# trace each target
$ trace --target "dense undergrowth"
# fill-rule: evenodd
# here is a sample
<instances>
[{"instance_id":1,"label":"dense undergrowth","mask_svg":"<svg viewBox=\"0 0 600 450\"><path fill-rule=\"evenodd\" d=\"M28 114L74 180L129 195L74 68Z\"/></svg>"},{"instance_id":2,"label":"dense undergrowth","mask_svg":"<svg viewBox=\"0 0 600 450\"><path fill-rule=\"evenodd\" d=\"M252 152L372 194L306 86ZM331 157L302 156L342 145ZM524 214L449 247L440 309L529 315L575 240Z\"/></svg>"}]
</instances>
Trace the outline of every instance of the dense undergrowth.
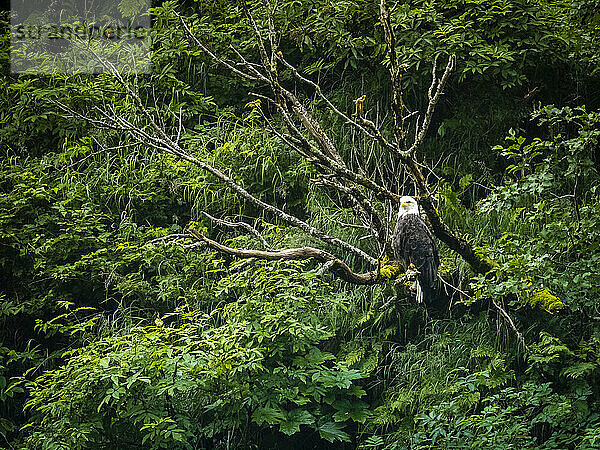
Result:
<instances>
[{"instance_id":1,"label":"dense undergrowth","mask_svg":"<svg viewBox=\"0 0 600 450\"><path fill-rule=\"evenodd\" d=\"M449 284L447 302L427 312L394 283L359 288L340 282L314 262L238 261L197 246L190 240L176 245L169 236L194 227L233 247L260 247L256 237L217 227L201 213L250 220L274 250L315 244L314 239L273 219L194 166L134 143L127 134L63 117L56 109L55 99L86 109L109 94L117 112L133 119L138 113L109 75L13 75L5 66L0 91L0 439L6 448L372 448L591 449L600 447L600 275L600 123L598 81L598 14L593 1L545 2L455 1L402 2L392 17L402 37L397 50L407 65L406 100L421 109L433 54L457 53L458 67L422 151L434 170L434 202L446 224L466 236L495 269L477 276L460 257L444 246L440 250L442 276ZM373 243L347 224L353 219L351 206L340 207L311 180L315 169L265 128L245 85L214 66L188 43L172 12L177 9L220 50L233 40L252 58L256 52L235 2L155 2L153 71L136 82L166 124L174 125L169 110L180 110L187 130L181 140L196 155L220 168L253 193L364 249L373 250ZM284 36L280 47L346 111L363 92L381 123L389 122L390 89L385 80L385 55L374 2L283 2L276 20ZM381 161L378 176L400 193L413 193L402 168L327 112L311 93L296 85L308 107L326 124L352 168ZM494 302L510 313L514 328L499 314ZM365 269L358 260L341 255L358 270Z\"/></svg>"}]
</instances>

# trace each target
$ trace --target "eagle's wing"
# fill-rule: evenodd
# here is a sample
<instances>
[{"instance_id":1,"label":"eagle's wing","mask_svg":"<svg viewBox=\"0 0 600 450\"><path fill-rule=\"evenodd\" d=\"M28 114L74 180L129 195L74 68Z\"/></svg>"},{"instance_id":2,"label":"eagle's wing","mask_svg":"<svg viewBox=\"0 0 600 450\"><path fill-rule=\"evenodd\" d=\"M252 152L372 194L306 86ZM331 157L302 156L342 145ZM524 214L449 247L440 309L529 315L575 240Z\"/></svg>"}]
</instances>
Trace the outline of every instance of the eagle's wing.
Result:
<instances>
[{"instance_id":1,"label":"eagle's wing","mask_svg":"<svg viewBox=\"0 0 600 450\"><path fill-rule=\"evenodd\" d=\"M394 251L396 259L401 260L407 266L410 264L409 255L407 251L408 245L407 239L409 232L408 222L405 219L405 217L400 217L397 221L392 240L392 247Z\"/></svg>"},{"instance_id":2,"label":"eagle's wing","mask_svg":"<svg viewBox=\"0 0 600 450\"><path fill-rule=\"evenodd\" d=\"M437 283L437 272L439 265L439 257L436 242L424 221L417 214L409 214L399 218L397 223L392 241L392 245L397 258L403 260L406 266L412 263L419 270L417 292L417 299L430 303L435 296Z\"/></svg>"}]
</instances>

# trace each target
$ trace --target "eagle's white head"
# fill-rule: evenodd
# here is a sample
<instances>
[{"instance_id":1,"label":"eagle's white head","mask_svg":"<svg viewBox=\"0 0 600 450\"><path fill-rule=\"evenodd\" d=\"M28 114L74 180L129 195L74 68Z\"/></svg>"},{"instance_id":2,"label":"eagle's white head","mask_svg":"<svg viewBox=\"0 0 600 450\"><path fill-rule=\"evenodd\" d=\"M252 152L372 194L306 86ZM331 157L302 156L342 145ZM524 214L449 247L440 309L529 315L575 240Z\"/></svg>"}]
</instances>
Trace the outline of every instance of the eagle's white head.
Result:
<instances>
[{"instance_id":1,"label":"eagle's white head","mask_svg":"<svg viewBox=\"0 0 600 450\"><path fill-rule=\"evenodd\" d=\"M403 196L400 200L400 208L398 213L398 217L402 217L408 214L419 214L419 210L418 205L415 199L409 196Z\"/></svg>"}]
</instances>

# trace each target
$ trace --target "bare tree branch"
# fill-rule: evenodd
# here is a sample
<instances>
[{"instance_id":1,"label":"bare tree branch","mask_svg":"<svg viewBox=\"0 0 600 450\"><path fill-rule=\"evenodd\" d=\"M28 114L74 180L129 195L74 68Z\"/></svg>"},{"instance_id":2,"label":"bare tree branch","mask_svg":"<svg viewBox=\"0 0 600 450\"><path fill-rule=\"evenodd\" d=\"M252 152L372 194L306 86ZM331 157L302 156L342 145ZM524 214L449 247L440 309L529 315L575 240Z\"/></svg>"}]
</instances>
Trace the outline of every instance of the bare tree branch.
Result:
<instances>
[{"instance_id":1,"label":"bare tree branch","mask_svg":"<svg viewBox=\"0 0 600 450\"><path fill-rule=\"evenodd\" d=\"M261 95L253 94L260 98L265 98L273 103L277 106L288 129L293 135L284 140L289 143L293 141L293 146L301 155L309 155L315 158L321 166L336 174L340 177L349 181L365 187L373 192L380 197L397 203L401 196L376 183L365 175L359 174L348 169L339 156L339 155L329 139L325 134L321 134L322 128L311 116L307 115L307 112L292 93L282 89L285 95L293 99L296 105L295 114L302 115L302 122L308 125L311 129L316 141L321 144L325 148L325 152L311 144L302 134L297 128L287 109L272 99L267 98Z\"/></svg>"},{"instance_id":2,"label":"bare tree branch","mask_svg":"<svg viewBox=\"0 0 600 450\"><path fill-rule=\"evenodd\" d=\"M155 238L149 241L151 243L162 242L166 246L178 244L185 249L202 247L207 245L203 242L199 241L195 241L189 244L185 244L181 243L181 240L188 239L193 239L192 235L188 233L174 233L171 234Z\"/></svg>"},{"instance_id":3,"label":"bare tree branch","mask_svg":"<svg viewBox=\"0 0 600 450\"><path fill-rule=\"evenodd\" d=\"M255 73L255 75L251 75L245 72L241 71L235 67L234 63L219 58L204 45L200 42L192 32L181 15L176 12L173 13L180 19L180 22L187 33L203 52L216 62L230 69L234 73L240 76L249 80L254 81L258 80L267 81L266 78L259 73Z\"/></svg>"},{"instance_id":4,"label":"bare tree branch","mask_svg":"<svg viewBox=\"0 0 600 450\"><path fill-rule=\"evenodd\" d=\"M362 250L338 238L330 236L315 227L288 213L255 197L225 174L209 164L191 155L170 139L168 140L149 134L141 128L129 122L124 118L115 113L109 115L104 112L113 121L120 125L122 129L129 132L142 144L149 145L158 150L169 153L183 160L190 162L213 175L243 198L263 210L298 228L310 235L350 252L373 265L377 265L377 259L369 255ZM64 104L56 102L68 112L78 118L92 121L86 116L76 112ZM144 105L139 106L145 110Z\"/></svg>"},{"instance_id":5,"label":"bare tree branch","mask_svg":"<svg viewBox=\"0 0 600 450\"><path fill-rule=\"evenodd\" d=\"M392 107L394 115L394 121L395 125L394 129L397 145L403 145L407 132L405 128L404 113L405 108L402 97L401 74L401 68L398 63L395 46L396 46L395 36L392 27L390 17L390 13L386 5L385 0L381 0L380 5L380 18L384 31L390 62L389 70L392 87Z\"/></svg>"},{"instance_id":6,"label":"bare tree branch","mask_svg":"<svg viewBox=\"0 0 600 450\"><path fill-rule=\"evenodd\" d=\"M388 232L386 227L381 219L379 214L370 202L357 186L348 187L341 184L332 179L326 177L322 177L318 179L317 183L333 187L340 192L344 193L353 200L354 203L363 211L368 223L368 227L384 249L388 239Z\"/></svg>"},{"instance_id":7,"label":"bare tree branch","mask_svg":"<svg viewBox=\"0 0 600 450\"><path fill-rule=\"evenodd\" d=\"M253 227L249 224L241 221L237 222L231 222L224 220L216 218L204 211L200 212L216 224L224 226L231 228L241 228L254 235L261 243L266 250L271 250L271 247L261 234Z\"/></svg>"},{"instance_id":8,"label":"bare tree branch","mask_svg":"<svg viewBox=\"0 0 600 450\"><path fill-rule=\"evenodd\" d=\"M492 299L492 305L498 310L500 314L503 318L509 325L515 333L519 341L523 346L526 351L529 351L529 347L527 345L522 335L517 328L509 314L506 311L506 310L499 305Z\"/></svg>"},{"instance_id":9,"label":"bare tree branch","mask_svg":"<svg viewBox=\"0 0 600 450\"><path fill-rule=\"evenodd\" d=\"M478 272L485 272L491 269L491 265L477 254L472 245L444 225L429 197L431 193L430 185L421 170L421 165L415 158L416 150L422 145L437 104L454 65L455 57L450 55L443 76L438 80L435 63L432 72L432 82L428 92L428 105L421 123L414 126L416 134L413 144L406 151L405 132L405 120L411 115L402 103L400 80L400 69L395 52L395 40L385 0L381 0L380 8L391 64L392 87L396 90L393 101L397 143L388 142L375 124L360 115L354 120L337 109L323 94L318 85L299 74L277 51L277 41L271 16L268 25L268 41L265 41L253 16L246 7L246 13L256 38L262 62L262 72L259 65L247 61L237 50L233 50L242 63L236 63L219 58L197 39L181 16L177 15L190 38L209 57L235 74L250 80L263 82L270 86L274 98L263 97L274 103L280 113L289 134L280 132L274 133L311 161L325 175L332 175L335 180L334 187L340 192L352 196L372 223L382 244L387 235L386 227L359 188L365 188L381 199L397 203L400 195L375 182L362 172L349 169L321 125L300 102L294 93L283 87L278 79L277 62L281 63L293 72L295 77L313 87L319 96L332 111L398 157L404 167L414 180L417 192L421 197L421 205L436 236L459 254ZM110 62L103 62L106 68L124 88L127 94L133 98L148 125L138 126L120 116L112 107L108 106L110 120L101 120L78 113L63 105L74 117L89 120L96 125L125 130L140 142L194 164L213 175L243 198L263 210L323 241L345 250L374 265L378 260L359 248L335 237L330 236L300 219L258 199L218 169L190 154L168 135L164 127L155 120L136 91L127 83ZM310 140L298 129L300 123L314 141ZM181 120L176 134L181 132ZM269 42L270 50L265 46L265 42ZM274 131L274 126L267 121Z\"/></svg>"},{"instance_id":10,"label":"bare tree branch","mask_svg":"<svg viewBox=\"0 0 600 450\"><path fill-rule=\"evenodd\" d=\"M344 249L358 256L371 264L376 264L377 260L358 248L346 242L334 237L329 236L320 230L296 217L287 213L276 207L266 203L255 197L222 172L208 164L188 154L181 149L177 147L173 153L185 160L191 162L197 166L209 172L218 178L225 184L244 198L260 208L272 214L286 222L299 228L309 234L331 244Z\"/></svg>"},{"instance_id":11,"label":"bare tree branch","mask_svg":"<svg viewBox=\"0 0 600 450\"><path fill-rule=\"evenodd\" d=\"M385 139L374 123L359 116L358 121L354 120L337 108L323 93L319 85L307 78L302 76L296 68L286 61L280 51L277 56L282 63L300 80L305 83L314 88L316 93L327 106L331 110L348 123L354 126L360 130L366 135L371 138L378 141L384 148L394 149L394 146Z\"/></svg>"},{"instance_id":12,"label":"bare tree branch","mask_svg":"<svg viewBox=\"0 0 600 450\"><path fill-rule=\"evenodd\" d=\"M415 151L422 143L428 130L435 109L450 74L454 70L455 62L455 55L450 55L443 74L439 82L437 79L437 56L435 60L432 71L432 76L433 80L428 92L429 103L422 123L414 142L408 151L409 155L414 155Z\"/></svg>"},{"instance_id":13,"label":"bare tree branch","mask_svg":"<svg viewBox=\"0 0 600 450\"><path fill-rule=\"evenodd\" d=\"M336 276L347 282L357 285L373 285L381 283L385 280L380 277L377 270L364 273L356 273L352 271L348 265L328 252L312 247L305 247L290 249L279 251L264 251L244 249L237 249L225 246L208 238L195 230L189 229L190 233L197 239L207 244L207 246L217 251L239 258L254 258L271 261L286 260L304 260L312 258L328 265L328 269Z\"/></svg>"}]
</instances>

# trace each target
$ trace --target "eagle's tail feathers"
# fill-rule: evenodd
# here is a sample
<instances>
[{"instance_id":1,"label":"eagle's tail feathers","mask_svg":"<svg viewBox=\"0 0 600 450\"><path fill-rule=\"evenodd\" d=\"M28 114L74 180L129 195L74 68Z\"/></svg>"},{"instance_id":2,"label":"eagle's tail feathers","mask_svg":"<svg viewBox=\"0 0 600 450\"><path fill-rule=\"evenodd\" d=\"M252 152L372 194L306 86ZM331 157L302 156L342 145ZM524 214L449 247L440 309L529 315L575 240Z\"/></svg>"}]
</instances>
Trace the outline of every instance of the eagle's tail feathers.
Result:
<instances>
[{"instance_id":1,"label":"eagle's tail feathers","mask_svg":"<svg viewBox=\"0 0 600 450\"><path fill-rule=\"evenodd\" d=\"M416 299L417 303L423 303L424 301L424 297L423 290L419 281L415 281L416 293Z\"/></svg>"},{"instance_id":2,"label":"eagle's tail feathers","mask_svg":"<svg viewBox=\"0 0 600 450\"><path fill-rule=\"evenodd\" d=\"M423 271L419 278L417 294L421 296L421 300L418 302L423 302L428 305L432 304L435 300L437 289L437 269L434 264L432 259L423 267Z\"/></svg>"}]
</instances>

